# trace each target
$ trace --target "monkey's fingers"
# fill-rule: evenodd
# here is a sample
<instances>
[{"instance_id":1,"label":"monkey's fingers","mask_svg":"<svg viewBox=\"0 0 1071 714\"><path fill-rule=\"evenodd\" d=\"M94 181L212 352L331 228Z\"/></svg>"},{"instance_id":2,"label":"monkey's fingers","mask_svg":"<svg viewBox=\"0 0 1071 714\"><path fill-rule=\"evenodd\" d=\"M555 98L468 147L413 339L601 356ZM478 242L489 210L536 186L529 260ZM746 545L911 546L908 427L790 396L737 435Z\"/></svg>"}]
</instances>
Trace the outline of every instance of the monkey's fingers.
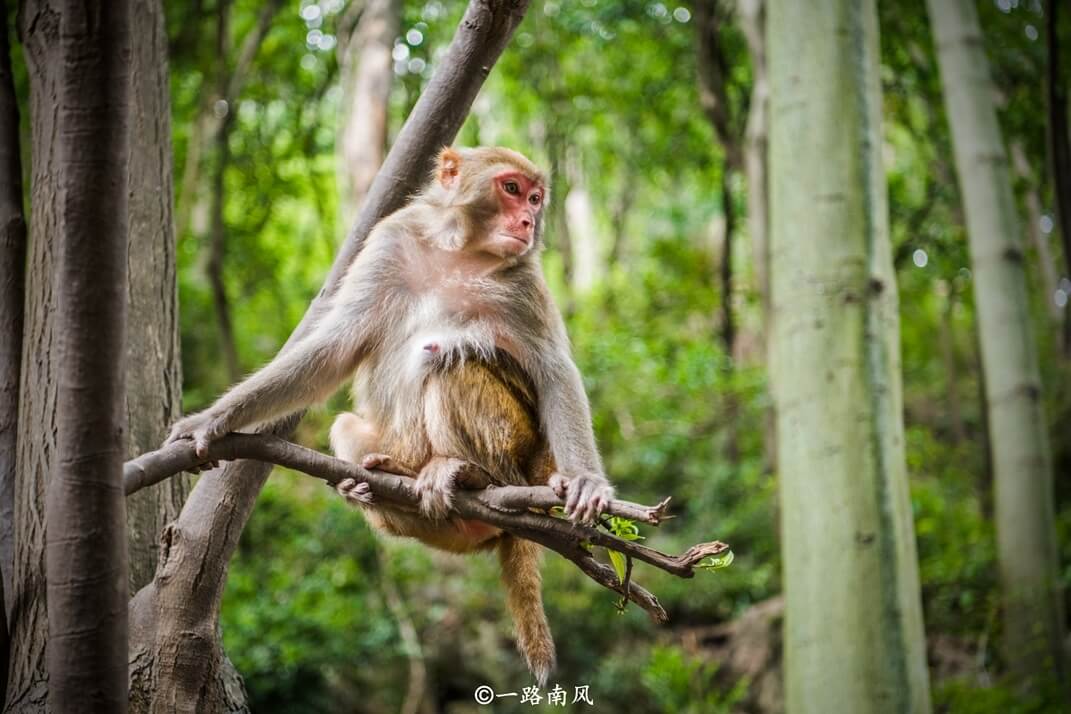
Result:
<instances>
[{"instance_id":1,"label":"monkey's fingers","mask_svg":"<svg viewBox=\"0 0 1071 714\"><path fill-rule=\"evenodd\" d=\"M372 504L374 499L368 482L359 482L354 479L346 479L336 484L335 488L336 492L348 501L354 503L364 505L368 505Z\"/></svg>"},{"instance_id":2,"label":"monkey's fingers","mask_svg":"<svg viewBox=\"0 0 1071 714\"><path fill-rule=\"evenodd\" d=\"M364 456L361 461L361 467L370 470L378 470L412 478L417 478L417 473L386 454L372 453Z\"/></svg>"},{"instance_id":3,"label":"monkey's fingers","mask_svg":"<svg viewBox=\"0 0 1071 714\"><path fill-rule=\"evenodd\" d=\"M547 484L555 493L558 498L565 499L568 488L568 480L561 473L553 473L549 478Z\"/></svg>"}]
</instances>

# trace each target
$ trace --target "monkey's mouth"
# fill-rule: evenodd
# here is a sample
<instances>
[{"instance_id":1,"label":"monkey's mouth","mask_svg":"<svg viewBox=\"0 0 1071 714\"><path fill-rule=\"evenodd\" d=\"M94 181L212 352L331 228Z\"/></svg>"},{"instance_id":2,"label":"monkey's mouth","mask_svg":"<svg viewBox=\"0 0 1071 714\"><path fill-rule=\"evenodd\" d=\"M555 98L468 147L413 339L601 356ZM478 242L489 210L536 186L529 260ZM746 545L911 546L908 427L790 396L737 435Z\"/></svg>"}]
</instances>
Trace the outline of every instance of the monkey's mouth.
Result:
<instances>
[{"instance_id":1,"label":"monkey's mouth","mask_svg":"<svg viewBox=\"0 0 1071 714\"><path fill-rule=\"evenodd\" d=\"M525 238L519 237L515 235L503 232L499 234L502 237L510 239L519 243L527 247L530 241Z\"/></svg>"}]
</instances>

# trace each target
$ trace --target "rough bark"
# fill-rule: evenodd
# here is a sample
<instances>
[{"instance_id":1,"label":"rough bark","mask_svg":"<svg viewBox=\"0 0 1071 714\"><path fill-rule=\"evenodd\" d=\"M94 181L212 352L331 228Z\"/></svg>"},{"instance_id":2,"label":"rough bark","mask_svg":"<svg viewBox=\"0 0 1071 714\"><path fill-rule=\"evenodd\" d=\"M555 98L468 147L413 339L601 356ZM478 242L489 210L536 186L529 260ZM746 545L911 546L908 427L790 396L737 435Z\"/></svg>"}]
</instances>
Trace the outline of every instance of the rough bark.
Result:
<instances>
[{"instance_id":1,"label":"rough bark","mask_svg":"<svg viewBox=\"0 0 1071 714\"><path fill-rule=\"evenodd\" d=\"M133 456L158 446L166 436L168 426L181 413L181 387L173 198L170 107L167 45L162 0L132 0L132 73L130 125L128 267L128 327L126 349L128 364L138 366L127 371L126 407L128 426L127 456ZM151 581L157 564L160 530L177 517L190 489L189 476L182 476L127 499L127 514L130 593Z\"/></svg>"},{"instance_id":2,"label":"rough bark","mask_svg":"<svg viewBox=\"0 0 1071 714\"><path fill-rule=\"evenodd\" d=\"M15 460L17 437L19 385L20 381L26 251L26 224L23 212L22 177L19 135L19 117L12 76L6 2L0 0L0 87L0 575L0 585L5 593L10 593L12 588L14 489L16 471ZM6 620L11 613L4 607L0 612L0 657L7 654ZM6 675L6 667L0 671L0 682Z\"/></svg>"},{"instance_id":3,"label":"rough bark","mask_svg":"<svg viewBox=\"0 0 1071 714\"><path fill-rule=\"evenodd\" d=\"M389 101L394 78L392 52L394 42L399 32L401 8L400 0L368 0L351 37L340 45L341 84L343 91L343 116L338 140L343 216L348 225L356 215L386 155Z\"/></svg>"},{"instance_id":4,"label":"rough bark","mask_svg":"<svg viewBox=\"0 0 1071 714\"><path fill-rule=\"evenodd\" d=\"M48 614L46 660L49 674L48 707L55 712L127 711L127 613L128 593L125 533L125 500L120 477L125 454L124 371L125 367L128 108L130 77L130 17L128 3L103 1L60 6L56 55L43 71L56 73L56 131L54 141L58 166L60 231L52 237L57 243L56 448L46 495L46 571Z\"/></svg>"},{"instance_id":5,"label":"rough bark","mask_svg":"<svg viewBox=\"0 0 1071 714\"><path fill-rule=\"evenodd\" d=\"M994 478L998 553L1003 591L1003 640L1005 660L1014 677L1025 687L1050 674L1062 681L1065 673L1062 646L1064 623L1054 524L1052 466L1042 402L1040 377L1026 286L1024 259L1007 158L994 104L989 68L975 6L968 0L929 0L928 7L934 33L960 189L964 200L979 328Z\"/></svg>"},{"instance_id":6,"label":"rough bark","mask_svg":"<svg viewBox=\"0 0 1071 714\"><path fill-rule=\"evenodd\" d=\"M26 225L23 213L22 180L19 135L19 119L12 77L6 2L0 0L0 127L0 703L5 698L10 646L8 623L11 614L6 594L10 593L14 553L13 531L18 413L18 394L20 380L26 250Z\"/></svg>"},{"instance_id":7,"label":"rough bark","mask_svg":"<svg viewBox=\"0 0 1071 714\"><path fill-rule=\"evenodd\" d=\"M146 652L131 668L132 681L151 689L153 711L206 712L230 711L230 690L220 675L221 650L217 620L228 564L270 468L260 462L240 461L201 476L177 521L166 529L161 561L154 581L140 591L131 604L131 645ZM373 182L357 220L337 256L323 288L291 338L291 342L305 332L319 315L374 224L400 207L422 185L437 149L452 141L481 85L528 8L526 0L471 0L452 43ZM290 434L300 417L298 413L267 427L277 434Z\"/></svg>"},{"instance_id":8,"label":"rough bark","mask_svg":"<svg viewBox=\"0 0 1071 714\"><path fill-rule=\"evenodd\" d=\"M32 117L30 201L34 208L29 234L30 240L27 273L16 465L14 531L20 535L15 542L12 590L6 594L10 597L12 649L5 712L44 712L48 678L45 666L47 623L44 594L44 492L53 461L56 425L55 336L56 307L54 289L55 237L63 227L58 204L58 164L54 137L58 102L56 76L47 68L58 56L59 11L44 1L24 4L20 17L20 33L30 79L30 113Z\"/></svg>"},{"instance_id":9,"label":"rough bark","mask_svg":"<svg viewBox=\"0 0 1071 714\"><path fill-rule=\"evenodd\" d=\"M904 453L897 290L891 256L884 175L881 160L881 95L878 64L879 45L875 2L843 0L814 4L775 0L767 8L770 82L771 270L772 306L771 365L777 409L784 588L786 595L785 657L787 712L929 712L930 706L917 563Z\"/></svg>"}]
</instances>

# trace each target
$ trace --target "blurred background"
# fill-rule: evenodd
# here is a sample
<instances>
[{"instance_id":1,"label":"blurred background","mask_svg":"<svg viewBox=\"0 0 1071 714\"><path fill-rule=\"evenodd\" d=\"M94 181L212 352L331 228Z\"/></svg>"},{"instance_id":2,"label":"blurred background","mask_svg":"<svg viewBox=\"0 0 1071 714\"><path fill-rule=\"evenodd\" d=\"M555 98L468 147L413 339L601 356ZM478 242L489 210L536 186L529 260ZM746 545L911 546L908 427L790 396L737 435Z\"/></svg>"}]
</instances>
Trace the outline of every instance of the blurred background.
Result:
<instances>
[{"instance_id":1,"label":"blurred background","mask_svg":"<svg viewBox=\"0 0 1071 714\"><path fill-rule=\"evenodd\" d=\"M660 529L642 529L652 546L672 553L713 538L731 542L737 559L730 568L683 581L643 568L635 575L670 612L670 625L656 628L636 607L619 614L613 597L554 555L545 564L548 615L559 644L561 686L589 685L598 711L675 712L781 711L782 707L779 523L764 330L768 301L761 197L748 192L748 161L764 142L766 118L754 110L763 38L753 2L536 1L479 97L457 143L509 145L549 168L554 178L543 265L566 319L590 399L608 474L628 499L650 503L672 494L677 518ZM166 3L173 119L185 412L206 406L227 386L273 357L314 297L383 154L427 82L465 7L457 0L188 0ZM879 3L884 147L896 279L900 290L906 444L934 700L938 711L1043 711L1046 706L1014 696L1000 679L998 576L982 379L966 235L932 34L922 7L911 3ZM222 614L223 636L257 712L475 712L472 691L481 684L516 692L529 681L514 647L493 558L456 559L409 543L376 539L361 517L316 480L277 470L263 493L231 568ZM1038 0L980 0L977 5L1013 175L1055 467L1057 529L1064 590L1071 579L1071 402L1067 304L1071 286L1057 233L1046 144L1045 16ZM350 403L342 391L303 421L298 440L323 451L331 418ZM499 702L495 711L539 709Z\"/></svg>"}]
</instances>

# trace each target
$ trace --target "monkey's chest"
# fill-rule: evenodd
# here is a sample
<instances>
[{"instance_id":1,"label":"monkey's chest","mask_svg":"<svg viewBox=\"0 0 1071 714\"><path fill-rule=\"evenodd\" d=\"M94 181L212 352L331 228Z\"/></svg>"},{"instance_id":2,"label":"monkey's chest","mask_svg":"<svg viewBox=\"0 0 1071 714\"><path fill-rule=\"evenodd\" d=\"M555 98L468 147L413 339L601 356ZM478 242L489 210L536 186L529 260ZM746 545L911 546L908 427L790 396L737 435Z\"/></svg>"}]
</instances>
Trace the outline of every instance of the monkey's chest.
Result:
<instances>
[{"instance_id":1,"label":"monkey's chest","mask_svg":"<svg viewBox=\"0 0 1071 714\"><path fill-rule=\"evenodd\" d=\"M385 331L387 336L376 351L359 369L355 383L357 397L363 406L398 428L409 429L417 428L420 417L424 385L432 372L475 358L490 359L494 354L501 332L500 326L473 310L459 309L450 301L429 297L416 303L407 319Z\"/></svg>"}]
</instances>

